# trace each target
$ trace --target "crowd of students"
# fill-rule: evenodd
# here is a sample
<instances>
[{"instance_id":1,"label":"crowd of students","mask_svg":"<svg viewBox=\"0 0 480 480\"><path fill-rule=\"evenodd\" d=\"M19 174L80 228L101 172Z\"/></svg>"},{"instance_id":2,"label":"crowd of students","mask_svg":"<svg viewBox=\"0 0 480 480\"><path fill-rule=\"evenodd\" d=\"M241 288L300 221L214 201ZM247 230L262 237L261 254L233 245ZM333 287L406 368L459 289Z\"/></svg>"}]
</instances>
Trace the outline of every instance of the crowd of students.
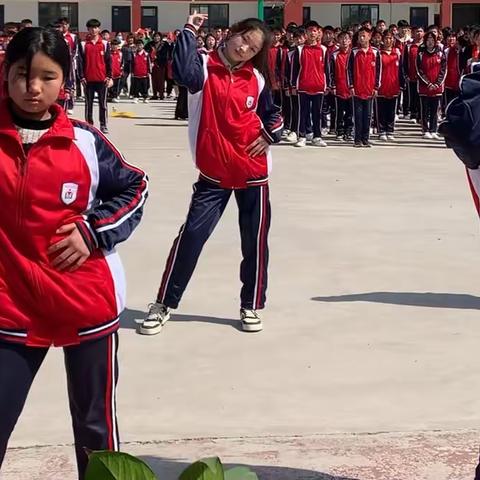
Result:
<instances>
[{"instance_id":1,"label":"crowd of students","mask_svg":"<svg viewBox=\"0 0 480 480\"><path fill-rule=\"evenodd\" d=\"M310 21L301 27L291 23L286 29L273 28L273 43L269 55L270 76L276 103L281 106L286 128L283 138L297 147L304 147L309 140L313 146L328 146L323 137L329 133L342 142L352 142L355 147L371 147L370 137L374 132L381 141L394 141L396 120L405 118L419 124L425 139L444 140L438 133L438 120L444 116L446 105L458 95L462 74L473 72L480 61L480 28L468 27L455 31L450 28L411 26L404 19L388 27L383 20L379 20L374 29L369 21L344 30L327 26L322 28L316 21Z\"/></svg>"}]
</instances>

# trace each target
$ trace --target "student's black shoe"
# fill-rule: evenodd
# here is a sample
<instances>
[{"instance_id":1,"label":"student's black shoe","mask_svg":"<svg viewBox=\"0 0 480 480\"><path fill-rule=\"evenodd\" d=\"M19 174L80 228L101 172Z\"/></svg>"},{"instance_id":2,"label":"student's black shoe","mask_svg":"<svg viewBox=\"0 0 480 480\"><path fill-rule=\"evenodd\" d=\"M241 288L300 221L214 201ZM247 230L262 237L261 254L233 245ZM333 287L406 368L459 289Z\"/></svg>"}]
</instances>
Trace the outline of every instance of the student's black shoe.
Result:
<instances>
[{"instance_id":1,"label":"student's black shoe","mask_svg":"<svg viewBox=\"0 0 480 480\"><path fill-rule=\"evenodd\" d=\"M353 136L349 134L345 134L347 135L344 135L343 139L345 140L343 141L352 142L353 140Z\"/></svg>"},{"instance_id":2,"label":"student's black shoe","mask_svg":"<svg viewBox=\"0 0 480 480\"><path fill-rule=\"evenodd\" d=\"M339 141L343 139L344 140L345 140L345 136L343 136L340 134L336 134L335 139L335 140Z\"/></svg>"},{"instance_id":3,"label":"student's black shoe","mask_svg":"<svg viewBox=\"0 0 480 480\"><path fill-rule=\"evenodd\" d=\"M367 148L371 148L372 147L372 143L368 141L362 141L362 146Z\"/></svg>"},{"instance_id":4,"label":"student's black shoe","mask_svg":"<svg viewBox=\"0 0 480 480\"><path fill-rule=\"evenodd\" d=\"M101 132L106 135L107 134L109 134L109 131L107 127L105 126L101 126L100 129Z\"/></svg>"},{"instance_id":5,"label":"student's black shoe","mask_svg":"<svg viewBox=\"0 0 480 480\"><path fill-rule=\"evenodd\" d=\"M157 100L160 98L157 96L154 96L150 97L150 100Z\"/></svg>"},{"instance_id":6,"label":"student's black shoe","mask_svg":"<svg viewBox=\"0 0 480 480\"><path fill-rule=\"evenodd\" d=\"M360 142L354 142L354 148L360 148L362 147L362 143Z\"/></svg>"}]
</instances>

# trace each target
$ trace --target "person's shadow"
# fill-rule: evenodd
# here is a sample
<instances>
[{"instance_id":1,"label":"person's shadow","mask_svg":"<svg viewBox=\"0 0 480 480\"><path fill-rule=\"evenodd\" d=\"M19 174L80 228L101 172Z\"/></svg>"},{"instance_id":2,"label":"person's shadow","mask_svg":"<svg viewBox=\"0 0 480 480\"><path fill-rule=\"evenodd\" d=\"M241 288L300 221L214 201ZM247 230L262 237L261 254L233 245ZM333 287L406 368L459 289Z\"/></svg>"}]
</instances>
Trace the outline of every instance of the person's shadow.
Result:
<instances>
[{"instance_id":1,"label":"person's shadow","mask_svg":"<svg viewBox=\"0 0 480 480\"><path fill-rule=\"evenodd\" d=\"M266 465L257 466L247 465L253 472L257 474L259 480L361 480L358 478L352 478L341 476L337 476L315 471L296 468L277 466L264 466ZM170 459L159 457L146 455L138 457L150 466L160 480L177 480L182 472L190 464L178 459ZM225 464L226 470L241 465L233 465Z\"/></svg>"},{"instance_id":2,"label":"person's shadow","mask_svg":"<svg viewBox=\"0 0 480 480\"><path fill-rule=\"evenodd\" d=\"M223 318L196 315L182 314L175 314L173 313L169 322L193 322L210 323L234 328L235 329L241 331L241 325L239 320ZM147 312L126 308L120 317L120 328L131 329L136 329L138 325L136 320L145 318Z\"/></svg>"},{"instance_id":3,"label":"person's shadow","mask_svg":"<svg viewBox=\"0 0 480 480\"><path fill-rule=\"evenodd\" d=\"M352 302L368 302L421 307L461 309L465 309L480 310L480 297L467 294L439 293L425 292L420 293L416 292L369 292L367 293L362 293L332 296L322 296L314 297L310 300L329 303Z\"/></svg>"}]
</instances>

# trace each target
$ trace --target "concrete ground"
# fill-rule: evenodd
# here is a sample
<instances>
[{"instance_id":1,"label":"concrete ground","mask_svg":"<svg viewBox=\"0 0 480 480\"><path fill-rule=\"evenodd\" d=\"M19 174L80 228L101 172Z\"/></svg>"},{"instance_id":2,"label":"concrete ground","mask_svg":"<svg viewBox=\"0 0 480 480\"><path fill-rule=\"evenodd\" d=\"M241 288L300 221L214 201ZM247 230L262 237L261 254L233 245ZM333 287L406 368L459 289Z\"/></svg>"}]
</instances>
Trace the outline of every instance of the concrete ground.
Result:
<instances>
[{"instance_id":1,"label":"concrete ground","mask_svg":"<svg viewBox=\"0 0 480 480\"><path fill-rule=\"evenodd\" d=\"M187 144L186 122L173 122L173 102L144 105L119 104L116 110L136 112L138 119L110 119L111 138L130 161L144 168L150 176L150 196L142 225L128 243L120 246L129 285L128 308L122 319L120 355L121 377L117 395L123 450L143 457L163 480L173 480L189 461L218 453L227 464L250 464L262 479L471 480L478 455L480 408L480 331L478 281L480 266L478 223L462 167L453 154L438 142L420 140L416 126L404 125L397 144L360 150L347 146L296 149L285 144L273 147L274 167L270 182L273 213L268 307L264 313L265 330L260 334L244 334L238 329L239 275L240 256L236 206L233 200L206 247L179 310L160 335L149 338L135 334L134 318L141 317L155 296L168 251L186 213L195 175ZM37 378L10 444L2 474L4 480L75 479L75 469L61 350L52 350Z\"/></svg>"}]
</instances>

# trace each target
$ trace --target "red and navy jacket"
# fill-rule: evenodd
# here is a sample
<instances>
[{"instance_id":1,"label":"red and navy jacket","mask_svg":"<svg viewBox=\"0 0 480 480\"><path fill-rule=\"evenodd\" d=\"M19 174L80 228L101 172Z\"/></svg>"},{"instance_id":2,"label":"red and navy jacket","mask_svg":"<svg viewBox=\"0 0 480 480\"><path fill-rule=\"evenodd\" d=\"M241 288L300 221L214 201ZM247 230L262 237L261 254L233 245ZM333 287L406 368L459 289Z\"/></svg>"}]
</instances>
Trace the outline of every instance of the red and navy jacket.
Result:
<instances>
[{"instance_id":1,"label":"red and navy jacket","mask_svg":"<svg viewBox=\"0 0 480 480\"><path fill-rule=\"evenodd\" d=\"M99 39L95 44L90 40L81 42L81 45L78 66L80 79L84 79L88 82L103 82L108 78L112 78L111 55L109 42Z\"/></svg>"},{"instance_id":2,"label":"red and navy jacket","mask_svg":"<svg viewBox=\"0 0 480 480\"><path fill-rule=\"evenodd\" d=\"M353 49L350 55L348 65L348 80L349 88L354 88L354 96L363 99L369 99L374 96L374 92L379 90L381 83L381 57L380 52L376 47L369 46L366 51L359 47Z\"/></svg>"},{"instance_id":3,"label":"red and navy jacket","mask_svg":"<svg viewBox=\"0 0 480 480\"><path fill-rule=\"evenodd\" d=\"M335 89L335 93L339 98L346 99L351 98L351 94L348 83L347 72L348 62L350 55L350 49L343 51L338 49L332 53L330 57L330 64L329 71L330 77L329 86L331 89Z\"/></svg>"},{"instance_id":4,"label":"red and navy jacket","mask_svg":"<svg viewBox=\"0 0 480 480\"><path fill-rule=\"evenodd\" d=\"M83 341L108 335L119 328L119 316L125 305L125 279L121 263L114 246L128 238L140 221L147 194L147 179L143 171L128 164L112 144L96 128L76 120L70 120L58 105L53 105L51 110L56 119L51 128L25 153L7 104L8 100L3 100L0 105L0 204L7 205L0 217L0 339L39 347L75 345ZM62 239L56 232L59 226L75 222L92 255L75 272L59 271L52 266L52 258L47 255L48 247Z\"/></svg>"},{"instance_id":5,"label":"red and navy jacket","mask_svg":"<svg viewBox=\"0 0 480 480\"><path fill-rule=\"evenodd\" d=\"M124 58L122 51L120 49L113 51L114 50L111 51L112 73L112 79L117 79L122 77L124 66L123 58Z\"/></svg>"},{"instance_id":6,"label":"red and navy jacket","mask_svg":"<svg viewBox=\"0 0 480 480\"><path fill-rule=\"evenodd\" d=\"M390 53L385 50L381 51L382 68L381 83L378 93L379 97L394 98L400 94L400 90L404 87L404 77L401 51L395 47Z\"/></svg>"},{"instance_id":7,"label":"red and navy jacket","mask_svg":"<svg viewBox=\"0 0 480 480\"><path fill-rule=\"evenodd\" d=\"M189 133L190 145L196 166L200 171L201 177L226 189L234 189L265 184L268 180L268 175L271 165L270 152L251 158L246 152L246 148L261 135L270 143L279 142L283 128L283 120L278 107L273 104L271 92L266 86L264 77L248 61L231 68L224 56L221 48L207 55L198 52L196 46L196 28L187 24L178 38L173 57L174 75L178 84L187 87L189 91Z\"/></svg>"},{"instance_id":8,"label":"red and navy jacket","mask_svg":"<svg viewBox=\"0 0 480 480\"><path fill-rule=\"evenodd\" d=\"M406 46L403 55L403 66L404 74L409 82L417 82L418 78L417 74L416 63L419 49L421 44L411 43Z\"/></svg>"},{"instance_id":9,"label":"red and navy jacket","mask_svg":"<svg viewBox=\"0 0 480 480\"><path fill-rule=\"evenodd\" d=\"M460 50L457 45L453 47L448 47L443 51L446 57L447 67L445 83L445 87L451 90L459 91L460 87L461 70L460 69Z\"/></svg>"},{"instance_id":10,"label":"red and navy jacket","mask_svg":"<svg viewBox=\"0 0 480 480\"><path fill-rule=\"evenodd\" d=\"M292 63L292 81L294 85L299 93L306 93L310 95L323 94L327 87L328 68L327 53L327 47L319 44L315 45L307 45L306 44L297 47L294 53Z\"/></svg>"},{"instance_id":11,"label":"red and navy jacket","mask_svg":"<svg viewBox=\"0 0 480 480\"><path fill-rule=\"evenodd\" d=\"M140 52L135 52L133 59L133 69L132 73L134 78L147 78L151 72L152 66L150 55L144 50Z\"/></svg>"},{"instance_id":12,"label":"red and navy jacket","mask_svg":"<svg viewBox=\"0 0 480 480\"><path fill-rule=\"evenodd\" d=\"M282 51L283 49L281 45L270 47L268 54L268 64L270 79L271 86L272 90L280 90L282 81L281 75L282 65Z\"/></svg>"},{"instance_id":13,"label":"red and navy jacket","mask_svg":"<svg viewBox=\"0 0 480 480\"><path fill-rule=\"evenodd\" d=\"M437 46L431 53L423 46L419 49L416 63L418 79L418 91L420 95L427 96L441 96L443 93L447 67L446 62L446 57L442 49ZM433 85L436 87L430 90L429 85Z\"/></svg>"}]
</instances>

